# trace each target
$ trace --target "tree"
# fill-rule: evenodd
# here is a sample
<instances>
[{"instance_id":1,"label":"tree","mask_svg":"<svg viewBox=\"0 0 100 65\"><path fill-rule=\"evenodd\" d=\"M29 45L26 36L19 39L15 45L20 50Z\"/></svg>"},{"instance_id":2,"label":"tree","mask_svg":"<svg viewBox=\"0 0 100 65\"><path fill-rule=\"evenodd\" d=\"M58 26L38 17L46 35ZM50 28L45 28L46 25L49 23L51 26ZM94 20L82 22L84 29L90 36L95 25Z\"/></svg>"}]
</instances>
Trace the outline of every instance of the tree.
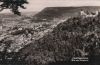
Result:
<instances>
[{"instance_id":1,"label":"tree","mask_svg":"<svg viewBox=\"0 0 100 65\"><path fill-rule=\"evenodd\" d=\"M0 4L1 2L0 7L0 11L1 11L5 9L11 9L11 10L14 14L21 15L21 12L19 12L19 7L25 9L26 9L23 4L28 4L27 0L0 0Z\"/></svg>"}]
</instances>

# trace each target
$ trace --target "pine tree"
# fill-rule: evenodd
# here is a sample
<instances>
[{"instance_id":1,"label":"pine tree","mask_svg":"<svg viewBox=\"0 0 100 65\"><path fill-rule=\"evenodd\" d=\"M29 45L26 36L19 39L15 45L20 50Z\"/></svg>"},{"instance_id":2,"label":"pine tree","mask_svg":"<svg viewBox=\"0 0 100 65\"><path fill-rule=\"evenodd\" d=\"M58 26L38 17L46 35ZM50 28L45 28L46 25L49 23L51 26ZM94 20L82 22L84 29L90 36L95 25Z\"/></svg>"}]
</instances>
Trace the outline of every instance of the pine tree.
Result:
<instances>
[{"instance_id":1,"label":"pine tree","mask_svg":"<svg viewBox=\"0 0 100 65\"><path fill-rule=\"evenodd\" d=\"M19 7L25 9L26 9L24 6L24 4L28 4L27 0L0 0L0 3L2 3L0 6L0 11L4 10L5 9L11 9L11 10L14 14L21 15L21 12L19 12Z\"/></svg>"}]
</instances>

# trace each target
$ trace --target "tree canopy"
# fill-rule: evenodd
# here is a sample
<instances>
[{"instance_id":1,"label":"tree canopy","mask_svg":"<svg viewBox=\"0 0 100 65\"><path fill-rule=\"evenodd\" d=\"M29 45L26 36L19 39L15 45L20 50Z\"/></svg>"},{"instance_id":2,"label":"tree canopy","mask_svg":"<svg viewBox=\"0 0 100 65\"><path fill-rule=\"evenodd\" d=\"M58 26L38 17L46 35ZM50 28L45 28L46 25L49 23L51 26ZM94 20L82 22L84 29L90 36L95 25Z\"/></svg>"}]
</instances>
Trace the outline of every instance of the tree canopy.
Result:
<instances>
[{"instance_id":1,"label":"tree canopy","mask_svg":"<svg viewBox=\"0 0 100 65\"><path fill-rule=\"evenodd\" d=\"M14 14L21 15L21 12L19 12L19 7L23 9L26 9L26 7L24 7L24 4L28 4L27 0L0 0L0 11L4 10L5 9L11 9L11 10Z\"/></svg>"}]
</instances>

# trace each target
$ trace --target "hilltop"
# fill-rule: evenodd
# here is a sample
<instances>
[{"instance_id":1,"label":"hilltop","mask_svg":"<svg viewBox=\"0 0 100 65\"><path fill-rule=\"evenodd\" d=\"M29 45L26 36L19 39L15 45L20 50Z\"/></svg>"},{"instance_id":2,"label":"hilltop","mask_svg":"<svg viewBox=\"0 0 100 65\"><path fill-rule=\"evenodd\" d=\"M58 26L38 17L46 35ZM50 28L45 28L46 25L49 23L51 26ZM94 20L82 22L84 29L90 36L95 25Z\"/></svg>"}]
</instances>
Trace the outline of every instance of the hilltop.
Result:
<instances>
[{"instance_id":1,"label":"hilltop","mask_svg":"<svg viewBox=\"0 0 100 65\"><path fill-rule=\"evenodd\" d=\"M79 15L79 13L81 9L91 11L89 12L93 11L100 10L100 7L98 6L83 6L81 7L47 7L45 8L41 11L35 15L34 16L33 18L37 20L48 19L46 20L51 20L55 18L62 18L60 19L65 18Z\"/></svg>"}]
</instances>

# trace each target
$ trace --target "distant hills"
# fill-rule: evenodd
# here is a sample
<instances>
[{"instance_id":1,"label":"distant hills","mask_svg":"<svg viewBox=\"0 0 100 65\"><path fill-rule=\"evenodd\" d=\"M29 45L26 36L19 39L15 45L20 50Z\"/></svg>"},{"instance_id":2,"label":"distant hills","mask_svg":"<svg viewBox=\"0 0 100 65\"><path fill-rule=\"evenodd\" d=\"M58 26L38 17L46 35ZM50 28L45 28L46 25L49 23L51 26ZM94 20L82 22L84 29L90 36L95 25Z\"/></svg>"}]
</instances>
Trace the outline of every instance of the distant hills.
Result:
<instances>
[{"instance_id":1,"label":"distant hills","mask_svg":"<svg viewBox=\"0 0 100 65\"><path fill-rule=\"evenodd\" d=\"M23 11L22 16L20 16L10 13L0 13L0 18L13 18L26 16L35 16L33 15L37 14L37 12L24 12Z\"/></svg>"},{"instance_id":2,"label":"distant hills","mask_svg":"<svg viewBox=\"0 0 100 65\"><path fill-rule=\"evenodd\" d=\"M52 20L54 18L63 18L64 17L65 18L71 16L77 16L80 10L82 9L88 11L93 11L100 10L100 6L83 6L81 7L47 7L40 12L35 15L34 18L35 19L40 20L45 19Z\"/></svg>"}]
</instances>

